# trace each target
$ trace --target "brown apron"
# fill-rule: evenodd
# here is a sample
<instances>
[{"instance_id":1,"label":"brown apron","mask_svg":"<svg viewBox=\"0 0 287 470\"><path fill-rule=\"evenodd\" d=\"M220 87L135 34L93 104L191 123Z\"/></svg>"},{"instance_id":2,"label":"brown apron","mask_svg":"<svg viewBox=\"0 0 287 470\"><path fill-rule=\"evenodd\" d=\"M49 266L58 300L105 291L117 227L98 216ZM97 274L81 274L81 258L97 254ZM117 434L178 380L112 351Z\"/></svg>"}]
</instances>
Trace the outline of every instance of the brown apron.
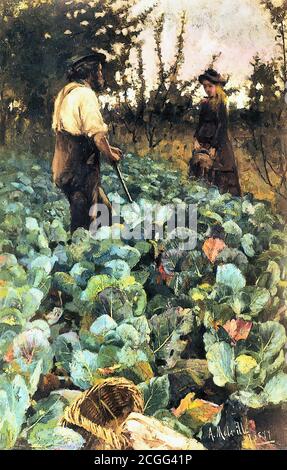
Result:
<instances>
[{"instance_id":1,"label":"brown apron","mask_svg":"<svg viewBox=\"0 0 287 470\"><path fill-rule=\"evenodd\" d=\"M57 120L59 124L56 130L56 135L55 150L52 165L53 182L62 190L70 202L71 216L71 232L80 227L88 229L92 221L96 218L97 212L97 205L100 201L104 203L110 208L110 204L101 186L100 171L100 153L92 140L84 135L78 136L73 135L61 129L61 123ZM59 111L63 100L69 92L76 88L78 84L74 84L66 92L62 94L58 109Z\"/></svg>"}]
</instances>

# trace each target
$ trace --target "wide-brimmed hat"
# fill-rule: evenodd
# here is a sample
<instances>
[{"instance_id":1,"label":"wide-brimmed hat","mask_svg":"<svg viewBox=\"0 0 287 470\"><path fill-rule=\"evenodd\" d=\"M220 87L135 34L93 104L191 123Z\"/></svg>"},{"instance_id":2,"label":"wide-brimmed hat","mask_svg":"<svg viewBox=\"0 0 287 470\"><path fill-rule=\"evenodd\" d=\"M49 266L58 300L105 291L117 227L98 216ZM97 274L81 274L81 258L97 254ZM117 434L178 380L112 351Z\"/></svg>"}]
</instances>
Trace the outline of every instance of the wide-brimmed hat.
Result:
<instances>
[{"instance_id":1,"label":"wide-brimmed hat","mask_svg":"<svg viewBox=\"0 0 287 470\"><path fill-rule=\"evenodd\" d=\"M214 84L221 84L223 87L227 82L228 80L222 77L218 72L211 68L210 68L206 70L205 71L205 72L199 76L199 82L202 83L205 81L203 80L207 80Z\"/></svg>"},{"instance_id":2,"label":"wide-brimmed hat","mask_svg":"<svg viewBox=\"0 0 287 470\"><path fill-rule=\"evenodd\" d=\"M72 67L75 69L82 65L84 63L91 63L96 62L104 64L105 63L107 59L105 55L105 54L97 52L93 52L82 55L75 56L69 59L67 62L68 67Z\"/></svg>"}]
</instances>

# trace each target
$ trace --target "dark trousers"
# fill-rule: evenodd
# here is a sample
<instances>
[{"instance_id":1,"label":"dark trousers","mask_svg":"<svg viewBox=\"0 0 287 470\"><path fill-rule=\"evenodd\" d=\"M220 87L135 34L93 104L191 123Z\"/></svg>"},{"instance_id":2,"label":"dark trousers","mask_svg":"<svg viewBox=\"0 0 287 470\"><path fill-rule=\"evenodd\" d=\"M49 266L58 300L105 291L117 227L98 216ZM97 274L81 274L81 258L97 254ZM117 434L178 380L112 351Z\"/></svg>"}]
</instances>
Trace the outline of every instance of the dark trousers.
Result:
<instances>
[{"instance_id":1,"label":"dark trousers","mask_svg":"<svg viewBox=\"0 0 287 470\"><path fill-rule=\"evenodd\" d=\"M69 201L70 205L70 213L71 217L70 230L72 234L77 228L82 227L88 230L91 222L89 215L90 206L86 197L84 193L80 191L67 190L65 193Z\"/></svg>"},{"instance_id":2,"label":"dark trousers","mask_svg":"<svg viewBox=\"0 0 287 470\"><path fill-rule=\"evenodd\" d=\"M102 209L100 205L103 204L106 210L108 209L108 217L103 220L103 218L97 220L97 228L103 225L111 225L112 221L112 207L103 189L100 185L99 168L94 168L90 165L86 165L86 168L79 170L78 174L60 188L67 198L70 204L70 211L71 219L70 230L72 234L77 228L82 227L88 230L92 222L96 219L98 215L102 213Z\"/></svg>"},{"instance_id":3,"label":"dark trousers","mask_svg":"<svg viewBox=\"0 0 287 470\"><path fill-rule=\"evenodd\" d=\"M98 169L93 170L90 165L85 165L78 169L78 174L74 175L67 183L60 188L67 198L70 204L71 223L70 226L71 233L73 233L77 228L82 227L88 230L90 225L93 220L89 214L92 205L98 203L99 173Z\"/></svg>"}]
</instances>

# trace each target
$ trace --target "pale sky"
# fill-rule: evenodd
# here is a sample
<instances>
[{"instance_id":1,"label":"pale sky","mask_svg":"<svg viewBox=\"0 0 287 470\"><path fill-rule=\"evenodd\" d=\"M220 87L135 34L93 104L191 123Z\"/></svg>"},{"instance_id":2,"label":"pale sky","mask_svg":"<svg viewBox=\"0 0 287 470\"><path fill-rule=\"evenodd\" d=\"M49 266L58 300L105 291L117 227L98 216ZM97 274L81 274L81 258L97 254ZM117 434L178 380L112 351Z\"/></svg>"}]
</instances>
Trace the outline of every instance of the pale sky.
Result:
<instances>
[{"instance_id":1,"label":"pale sky","mask_svg":"<svg viewBox=\"0 0 287 470\"><path fill-rule=\"evenodd\" d=\"M274 37L275 33L270 24L268 14L260 5L260 0L217 0L213 2L209 0L159 0L159 5L152 15L151 20L159 16L162 12L166 12L166 22L163 37L163 51L165 63L169 63L173 60L176 34L179 24L181 12L185 10L188 16L188 22L186 30L185 61L182 71L182 79L188 79L199 74L209 63L213 54L222 53L215 67L223 74L231 75L230 85L244 85L246 79L252 70L250 64L253 56L257 53L267 61L277 54ZM144 58L147 77L151 84L156 75L156 63L154 53L154 44L152 30L152 25L148 25L140 38L144 41ZM139 13L145 8L154 4L155 0L139 0L134 12ZM238 104L243 105L246 97L243 89L237 100ZM282 0L274 0L279 5Z\"/></svg>"}]
</instances>

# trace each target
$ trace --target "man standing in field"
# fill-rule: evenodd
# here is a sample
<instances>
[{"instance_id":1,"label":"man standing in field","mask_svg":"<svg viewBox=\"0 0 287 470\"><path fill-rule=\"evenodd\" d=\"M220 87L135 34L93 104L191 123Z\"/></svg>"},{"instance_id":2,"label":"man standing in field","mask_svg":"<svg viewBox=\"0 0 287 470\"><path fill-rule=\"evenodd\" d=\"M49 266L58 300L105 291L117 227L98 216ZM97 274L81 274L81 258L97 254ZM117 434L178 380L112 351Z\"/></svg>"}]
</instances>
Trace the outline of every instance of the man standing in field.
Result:
<instances>
[{"instance_id":1,"label":"man standing in field","mask_svg":"<svg viewBox=\"0 0 287 470\"><path fill-rule=\"evenodd\" d=\"M71 221L71 234L79 227L88 228L96 216L96 208L98 203L109 204L101 186L100 177L100 152L111 162L118 162L123 154L119 148L111 147L107 139L108 128L104 121L100 111L100 107L96 92L103 90L105 82L103 75L106 59L104 54L93 53L72 61L67 74L69 82L59 93L55 101L52 127L56 134L55 152L52 164L53 181L63 192L70 203Z\"/></svg>"}]
</instances>

